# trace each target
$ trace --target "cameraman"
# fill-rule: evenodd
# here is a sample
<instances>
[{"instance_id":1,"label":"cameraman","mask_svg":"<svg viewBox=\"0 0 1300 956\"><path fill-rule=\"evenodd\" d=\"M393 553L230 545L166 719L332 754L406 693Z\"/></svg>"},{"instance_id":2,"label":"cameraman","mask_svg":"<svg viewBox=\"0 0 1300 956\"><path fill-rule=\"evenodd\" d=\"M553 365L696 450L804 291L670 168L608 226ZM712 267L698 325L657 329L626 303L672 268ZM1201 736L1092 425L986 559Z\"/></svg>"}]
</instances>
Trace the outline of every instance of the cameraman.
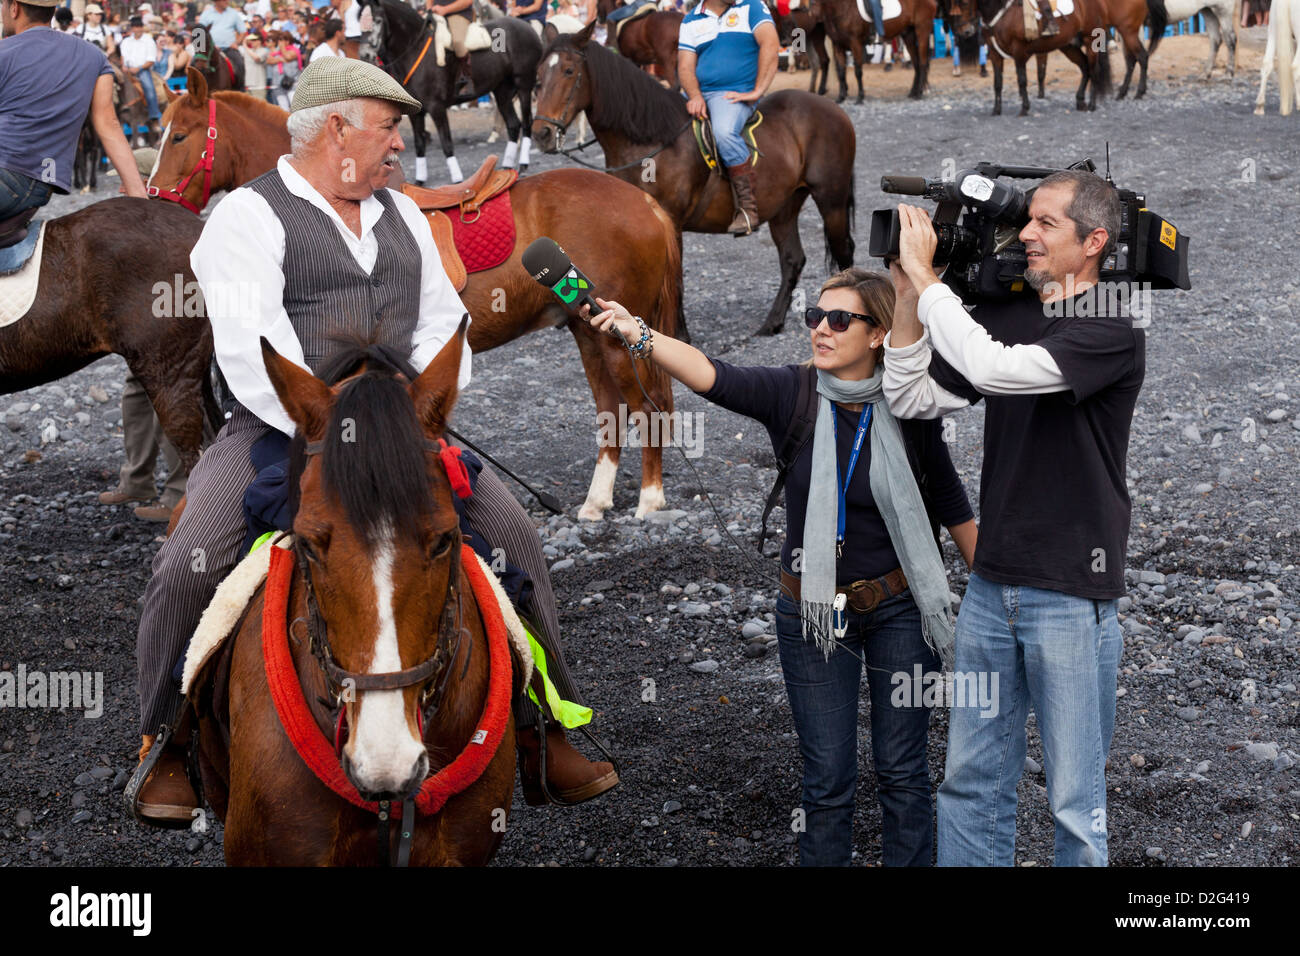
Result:
<instances>
[{"instance_id":1,"label":"cameraman","mask_svg":"<svg viewBox=\"0 0 1300 956\"><path fill-rule=\"evenodd\" d=\"M933 418L986 399L979 544L956 628L956 673L997 674L1000 698L995 717L983 717L971 702L951 709L945 778L937 800L939 865L1013 865L1017 787L1026 754L1025 720L1030 707L1036 714L1055 825L1055 865L1107 865L1105 766L1113 731L1117 664L1123 647L1114 600L1123 595L1130 509L1124 470L1132 416L1144 376L1144 333L1124 315L1099 315L1099 268L1114 244L1122 214L1114 188L1090 172L1066 171L1046 177L1034 193L1020 238L1028 253L1025 280L1039 295L979 306L968 315L960 300L933 272L936 235L924 210L900 204L900 260L890 265L900 305L885 346L884 390L893 413L901 418Z\"/></svg>"}]
</instances>

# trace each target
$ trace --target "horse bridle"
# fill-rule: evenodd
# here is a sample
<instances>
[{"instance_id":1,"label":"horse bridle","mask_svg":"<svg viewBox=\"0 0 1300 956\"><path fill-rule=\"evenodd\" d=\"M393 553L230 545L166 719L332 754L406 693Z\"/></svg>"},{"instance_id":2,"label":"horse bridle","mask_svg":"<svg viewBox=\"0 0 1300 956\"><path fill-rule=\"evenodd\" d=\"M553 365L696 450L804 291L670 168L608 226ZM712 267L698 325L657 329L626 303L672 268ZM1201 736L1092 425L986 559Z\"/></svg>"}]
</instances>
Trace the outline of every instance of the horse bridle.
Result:
<instances>
[{"instance_id":1,"label":"horse bridle","mask_svg":"<svg viewBox=\"0 0 1300 956\"><path fill-rule=\"evenodd\" d=\"M556 146L557 151L563 151L564 139L568 128L576 118L576 110L567 122L545 115L535 114L534 119L549 124L555 128L557 141ZM561 116L568 112L582 80L583 72L578 72L560 111ZM586 54L578 50L570 50L574 55L586 62Z\"/></svg>"},{"instance_id":2,"label":"horse bridle","mask_svg":"<svg viewBox=\"0 0 1300 956\"><path fill-rule=\"evenodd\" d=\"M319 609L306 551L298 546L294 549L304 582L308 615L306 623L309 647L326 678L332 699L325 701L335 712L335 753L342 751L345 708L350 693L366 691L400 690L412 686L420 686L418 712L421 735L440 705L452 668L448 666L459 654L466 631L463 624L463 606L458 587L461 571L461 536L458 528L452 542L447 584L436 644L431 654L419 664L397 671L378 673L364 673L349 671L339 666L333 657L328 638L328 627ZM307 443L305 449L307 456L319 454L324 446L322 441ZM437 441L425 439L426 451L440 452L442 447ZM473 645L471 640L464 664L464 672L468 671Z\"/></svg>"},{"instance_id":3,"label":"horse bridle","mask_svg":"<svg viewBox=\"0 0 1300 956\"><path fill-rule=\"evenodd\" d=\"M203 152L195 165L184 179L174 188L162 190L152 184L147 187L149 197L173 201L197 215L204 209L210 198L217 137L216 120L216 100L210 98L208 124ZM195 176L201 169L203 173L203 187L201 200L197 206L184 197L184 193ZM165 144L160 144L159 149L160 154Z\"/></svg>"}]
</instances>

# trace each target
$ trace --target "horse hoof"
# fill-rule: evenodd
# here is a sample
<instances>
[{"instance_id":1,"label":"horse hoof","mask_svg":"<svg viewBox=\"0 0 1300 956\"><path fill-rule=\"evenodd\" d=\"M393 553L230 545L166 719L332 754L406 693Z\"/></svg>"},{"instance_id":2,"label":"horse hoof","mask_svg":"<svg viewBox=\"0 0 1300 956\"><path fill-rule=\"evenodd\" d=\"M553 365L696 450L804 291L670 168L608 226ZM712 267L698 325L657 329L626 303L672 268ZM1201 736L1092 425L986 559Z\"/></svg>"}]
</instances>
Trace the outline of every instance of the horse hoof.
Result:
<instances>
[{"instance_id":1,"label":"horse hoof","mask_svg":"<svg viewBox=\"0 0 1300 956\"><path fill-rule=\"evenodd\" d=\"M1000 107L995 107L992 111L991 115L996 116L1001 115L1002 111Z\"/></svg>"},{"instance_id":2,"label":"horse hoof","mask_svg":"<svg viewBox=\"0 0 1300 956\"><path fill-rule=\"evenodd\" d=\"M1262 116L1266 113L1264 107L1261 105L1256 107L1254 111L1254 115L1258 116Z\"/></svg>"},{"instance_id":3,"label":"horse hoof","mask_svg":"<svg viewBox=\"0 0 1300 956\"><path fill-rule=\"evenodd\" d=\"M578 519L581 521L599 521L603 519L604 509L585 503L578 512Z\"/></svg>"},{"instance_id":4,"label":"horse hoof","mask_svg":"<svg viewBox=\"0 0 1300 956\"><path fill-rule=\"evenodd\" d=\"M770 336L778 334L783 330L785 320L777 321L768 318L755 334L761 336Z\"/></svg>"}]
</instances>

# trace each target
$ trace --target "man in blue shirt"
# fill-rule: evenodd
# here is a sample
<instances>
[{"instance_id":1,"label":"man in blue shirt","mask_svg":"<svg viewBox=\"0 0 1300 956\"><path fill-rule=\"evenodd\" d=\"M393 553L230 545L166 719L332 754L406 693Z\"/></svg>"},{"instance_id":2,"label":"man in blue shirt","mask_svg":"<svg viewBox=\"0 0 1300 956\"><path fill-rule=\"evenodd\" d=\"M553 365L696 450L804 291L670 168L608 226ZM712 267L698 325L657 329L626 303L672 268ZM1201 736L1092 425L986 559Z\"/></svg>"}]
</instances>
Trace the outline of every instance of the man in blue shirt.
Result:
<instances>
[{"instance_id":1,"label":"man in blue shirt","mask_svg":"<svg viewBox=\"0 0 1300 956\"><path fill-rule=\"evenodd\" d=\"M679 33L679 81L688 98L687 108L692 116L710 119L722 160L731 179L736 212L728 231L737 236L751 233L759 224L749 152L741 132L775 75L778 57L778 34L764 0L702 0L683 20Z\"/></svg>"},{"instance_id":2,"label":"man in blue shirt","mask_svg":"<svg viewBox=\"0 0 1300 956\"><path fill-rule=\"evenodd\" d=\"M0 11L5 39L0 40L0 221L46 204L53 192L69 193L77 141L88 110L107 156L113 162L128 195L146 199L147 193L113 107L114 77L103 50L77 36L56 32L49 27L56 0L0 0Z\"/></svg>"},{"instance_id":3,"label":"man in blue shirt","mask_svg":"<svg viewBox=\"0 0 1300 956\"><path fill-rule=\"evenodd\" d=\"M228 6L228 0L214 0L214 4L199 16L198 22L208 28L213 42L219 49L226 51L228 56L240 56L238 49L246 34L247 26L242 12ZM215 51L197 51L211 54Z\"/></svg>"}]
</instances>

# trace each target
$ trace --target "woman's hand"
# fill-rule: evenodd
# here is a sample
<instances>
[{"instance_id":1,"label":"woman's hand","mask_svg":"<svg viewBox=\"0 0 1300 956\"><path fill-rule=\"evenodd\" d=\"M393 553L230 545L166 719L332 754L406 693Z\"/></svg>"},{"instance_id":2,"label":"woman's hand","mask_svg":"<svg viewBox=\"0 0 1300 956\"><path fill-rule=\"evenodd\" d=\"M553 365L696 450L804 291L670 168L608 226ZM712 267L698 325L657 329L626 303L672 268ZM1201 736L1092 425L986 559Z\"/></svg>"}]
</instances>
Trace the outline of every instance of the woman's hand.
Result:
<instances>
[{"instance_id":1,"label":"woman's hand","mask_svg":"<svg viewBox=\"0 0 1300 956\"><path fill-rule=\"evenodd\" d=\"M605 310L595 315L591 315L589 307L584 305L582 309L582 317L595 329L613 335L620 335L631 344L640 339L640 326L626 309L615 301L596 297L596 302Z\"/></svg>"}]
</instances>

